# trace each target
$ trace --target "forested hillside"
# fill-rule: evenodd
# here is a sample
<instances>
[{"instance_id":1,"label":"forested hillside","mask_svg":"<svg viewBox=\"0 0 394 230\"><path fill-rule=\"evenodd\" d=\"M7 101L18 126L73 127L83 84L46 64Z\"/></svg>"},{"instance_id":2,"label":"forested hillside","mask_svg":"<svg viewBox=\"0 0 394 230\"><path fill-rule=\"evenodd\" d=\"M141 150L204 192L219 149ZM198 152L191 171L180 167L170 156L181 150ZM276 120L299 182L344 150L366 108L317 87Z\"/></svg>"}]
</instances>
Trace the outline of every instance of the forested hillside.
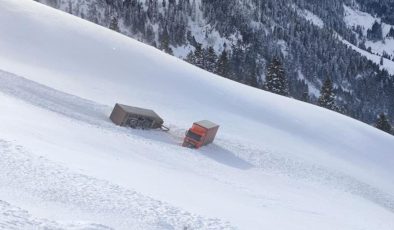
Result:
<instances>
[{"instance_id":1,"label":"forested hillside","mask_svg":"<svg viewBox=\"0 0 394 230\"><path fill-rule=\"evenodd\" d=\"M394 2L390 0L357 0L361 7L361 10L372 14L382 18L382 21L389 24L394 25Z\"/></svg>"},{"instance_id":2,"label":"forested hillside","mask_svg":"<svg viewBox=\"0 0 394 230\"><path fill-rule=\"evenodd\" d=\"M371 124L375 122L378 114L386 113L392 122L394 118L394 80L392 74L380 66L383 62L394 65L390 59L394 54L383 55L380 64L370 60L356 51L354 46L366 50L365 43L367 38L360 35L360 28L350 27L345 20L346 8L364 11L381 18L382 22L393 25L392 1L336 0L329 1L301 0L222 0L98 0L38 0L44 3L120 32L172 54L209 71L230 79L258 88L267 89L267 79L268 67L276 57L280 65L284 70L288 92L284 94L294 98L317 104L323 83L328 80L332 81L334 104L332 109Z\"/></svg>"}]
</instances>

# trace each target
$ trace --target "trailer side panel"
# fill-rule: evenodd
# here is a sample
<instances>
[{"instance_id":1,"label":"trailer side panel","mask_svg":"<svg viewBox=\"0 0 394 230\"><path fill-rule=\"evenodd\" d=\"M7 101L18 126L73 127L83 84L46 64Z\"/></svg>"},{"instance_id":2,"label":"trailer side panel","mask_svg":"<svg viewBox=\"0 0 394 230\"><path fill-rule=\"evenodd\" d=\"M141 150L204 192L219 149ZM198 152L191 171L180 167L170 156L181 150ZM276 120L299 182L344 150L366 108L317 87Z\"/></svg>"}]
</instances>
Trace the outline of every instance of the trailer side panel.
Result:
<instances>
[{"instance_id":1,"label":"trailer side panel","mask_svg":"<svg viewBox=\"0 0 394 230\"><path fill-rule=\"evenodd\" d=\"M117 125L122 126L125 119L126 113L118 104L116 104L110 116L110 119Z\"/></svg>"},{"instance_id":2,"label":"trailer side panel","mask_svg":"<svg viewBox=\"0 0 394 230\"><path fill-rule=\"evenodd\" d=\"M212 128L211 128L207 130L206 139L205 137L204 145L205 145L209 144L213 142L217 133L219 126L217 126Z\"/></svg>"}]
</instances>

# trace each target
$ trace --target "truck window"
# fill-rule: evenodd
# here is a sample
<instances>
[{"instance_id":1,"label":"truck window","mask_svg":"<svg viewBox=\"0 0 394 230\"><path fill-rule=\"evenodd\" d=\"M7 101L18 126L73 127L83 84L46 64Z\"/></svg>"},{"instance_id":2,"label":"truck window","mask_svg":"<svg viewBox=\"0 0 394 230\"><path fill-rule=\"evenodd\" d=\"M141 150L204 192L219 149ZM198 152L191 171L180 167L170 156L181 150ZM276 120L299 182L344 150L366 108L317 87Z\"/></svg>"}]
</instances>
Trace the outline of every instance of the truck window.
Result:
<instances>
[{"instance_id":1,"label":"truck window","mask_svg":"<svg viewBox=\"0 0 394 230\"><path fill-rule=\"evenodd\" d=\"M193 139L197 141L200 141L201 140L201 136L189 130L186 135L188 137Z\"/></svg>"}]
</instances>

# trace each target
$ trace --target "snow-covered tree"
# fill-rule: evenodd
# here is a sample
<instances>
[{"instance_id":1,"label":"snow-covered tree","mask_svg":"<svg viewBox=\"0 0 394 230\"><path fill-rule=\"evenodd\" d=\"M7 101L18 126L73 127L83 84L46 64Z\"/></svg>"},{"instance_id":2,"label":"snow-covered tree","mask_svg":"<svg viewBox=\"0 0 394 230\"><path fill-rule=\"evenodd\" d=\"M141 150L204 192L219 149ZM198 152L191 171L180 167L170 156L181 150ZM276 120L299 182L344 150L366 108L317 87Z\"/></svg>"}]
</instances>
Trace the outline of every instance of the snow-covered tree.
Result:
<instances>
[{"instance_id":1,"label":"snow-covered tree","mask_svg":"<svg viewBox=\"0 0 394 230\"><path fill-rule=\"evenodd\" d=\"M372 27L372 28L367 31L367 37L372 40L375 41L381 40L383 39L383 35L382 24L376 21L375 21Z\"/></svg>"},{"instance_id":2,"label":"snow-covered tree","mask_svg":"<svg viewBox=\"0 0 394 230\"><path fill-rule=\"evenodd\" d=\"M194 51L190 51L187 56L185 60L190 63L201 68L211 72L215 72L216 66L217 57L212 47L207 48L209 49L204 49L202 48L202 44L198 43L197 43Z\"/></svg>"},{"instance_id":3,"label":"snow-covered tree","mask_svg":"<svg viewBox=\"0 0 394 230\"><path fill-rule=\"evenodd\" d=\"M390 133L391 133L391 131L392 127L387 118L385 114L383 113L382 113L378 116L375 127L385 132Z\"/></svg>"},{"instance_id":4,"label":"snow-covered tree","mask_svg":"<svg viewBox=\"0 0 394 230\"><path fill-rule=\"evenodd\" d=\"M164 28L159 39L160 41L160 46L159 48L169 54L173 54L173 52L170 46L170 41L169 34L167 28Z\"/></svg>"},{"instance_id":5,"label":"snow-covered tree","mask_svg":"<svg viewBox=\"0 0 394 230\"><path fill-rule=\"evenodd\" d=\"M289 94L288 83L283 66L279 59L275 57L272 61L268 67L266 78L265 86L264 88L268 91L281 95L286 96Z\"/></svg>"},{"instance_id":6,"label":"snow-covered tree","mask_svg":"<svg viewBox=\"0 0 394 230\"><path fill-rule=\"evenodd\" d=\"M302 96L301 100L305 102L309 102L310 100L309 92L308 91L304 91L302 95Z\"/></svg>"},{"instance_id":7,"label":"snow-covered tree","mask_svg":"<svg viewBox=\"0 0 394 230\"><path fill-rule=\"evenodd\" d=\"M389 33L388 32L387 37L392 38L394 38L394 27L391 27Z\"/></svg>"},{"instance_id":8,"label":"snow-covered tree","mask_svg":"<svg viewBox=\"0 0 394 230\"><path fill-rule=\"evenodd\" d=\"M214 73L216 70L217 56L213 47L209 47L206 49L204 49L204 69L206 69L206 70Z\"/></svg>"},{"instance_id":9,"label":"snow-covered tree","mask_svg":"<svg viewBox=\"0 0 394 230\"><path fill-rule=\"evenodd\" d=\"M202 46L203 45L198 43L195 49L194 54L194 65L195 65L199 67L204 69L205 65L204 56L204 51L202 47Z\"/></svg>"},{"instance_id":10,"label":"snow-covered tree","mask_svg":"<svg viewBox=\"0 0 394 230\"><path fill-rule=\"evenodd\" d=\"M111 20L109 27L110 29L116 31L116 32L120 32L120 30L117 17L113 17Z\"/></svg>"},{"instance_id":11,"label":"snow-covered tree","mask_svg":"<svg viewBox=\"0 0 394 230\"><path fill-rule=\"evenodd\" d=\"M321 89L321 94L318 100L318 105L325 108L332 110L336 110L335 99L335 95L333 91L333 86L332 82L330 78L327 78L324 83Z\"/></svg>"},{"instance_id":12,"label":"snow-covered tree","mask_svg":"<svg viewBox=\"0 0 394 230\"><path fill-rule=\"evenodd\" d=\"M218 59L216 67L216 74L220 75L220 76L228 78L229 76L230 69L228 55L226 49L224 49Z\"/></svg>"},{"instance_id":13,"label":"snow-covered tree","mask_svg":"<svg viewBox=\"0 0 394 230\"><path fill-rule=\"evenodd\" d=\"M187 55L185 59L183 59L189 63L194 65L195 60L194 57L194 53L192 49Z\"/></svg>"}]
</instances>

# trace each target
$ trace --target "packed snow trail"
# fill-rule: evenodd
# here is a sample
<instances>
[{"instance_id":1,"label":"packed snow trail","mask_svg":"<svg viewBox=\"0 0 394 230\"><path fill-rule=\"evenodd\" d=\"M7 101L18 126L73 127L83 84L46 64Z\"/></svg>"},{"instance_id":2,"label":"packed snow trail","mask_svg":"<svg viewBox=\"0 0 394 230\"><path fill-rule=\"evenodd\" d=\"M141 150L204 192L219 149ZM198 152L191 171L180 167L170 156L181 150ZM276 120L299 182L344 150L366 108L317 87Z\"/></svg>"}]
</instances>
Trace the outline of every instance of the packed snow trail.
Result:
<instances>
[{"instance_id":1,"label":"packed snow trail","mask_svg":"<svg viewBox=\"0 0 394 230\"><path fill-rule=\"evenodd\" d=\"M63 93L53 89L26 79L4 72L0 70L0 91L11 96L18 98L31 104L63 115L73 119L88 123L88 124L105 127L114 127L107 116L111 111L111 107L100 105L94 102L77 97L69 94Z\"/></svg>"}]
</instances>

